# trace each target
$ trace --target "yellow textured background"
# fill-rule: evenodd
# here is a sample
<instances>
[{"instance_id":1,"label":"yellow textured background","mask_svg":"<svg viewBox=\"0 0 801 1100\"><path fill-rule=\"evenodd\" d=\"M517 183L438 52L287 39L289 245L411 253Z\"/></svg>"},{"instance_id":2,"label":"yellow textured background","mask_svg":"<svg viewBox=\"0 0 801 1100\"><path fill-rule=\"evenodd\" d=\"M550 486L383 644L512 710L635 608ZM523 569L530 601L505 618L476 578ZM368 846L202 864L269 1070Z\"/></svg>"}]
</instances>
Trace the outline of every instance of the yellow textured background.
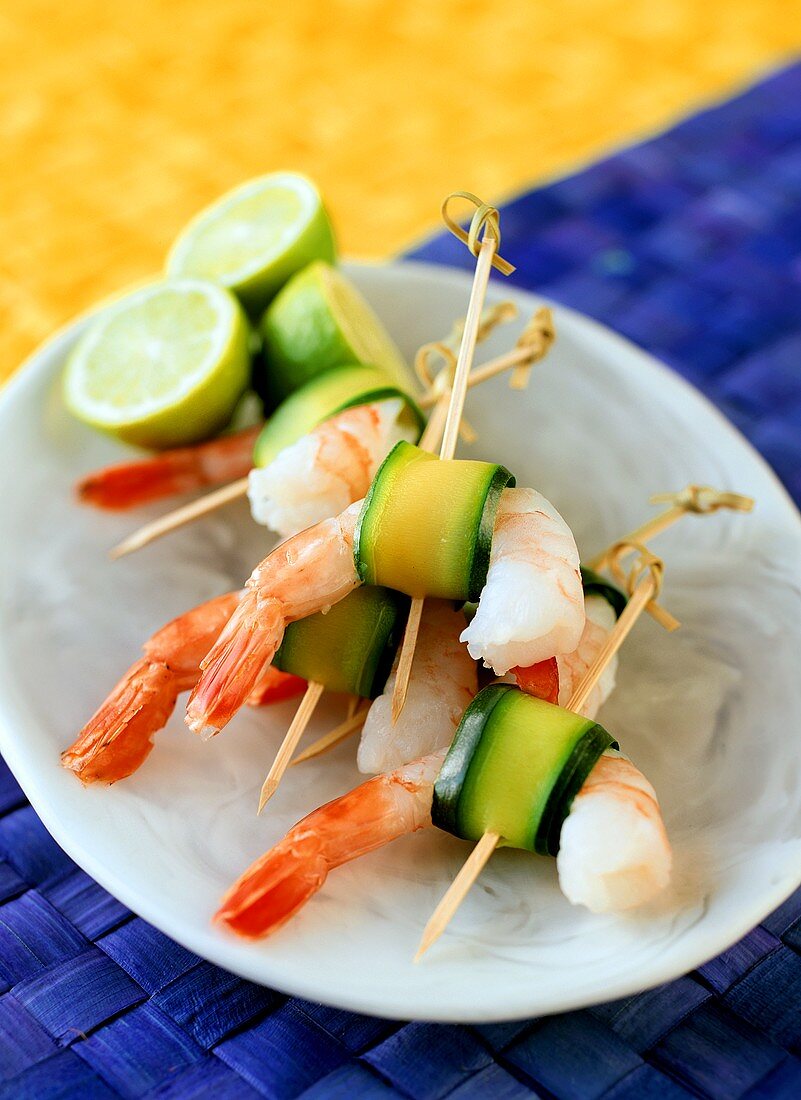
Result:
<instances>
[{"instance_id":1,"label":"yellow textured background","mask_svg":"<svg viewBox=\"0 0 801 1100\"><path fill-rule=\"evenodd\" d=\"M327 196L345 253L386 256L436 225L439 198L455 187L497 198L670 121L787 59L801 40L801 0L308 0L5 0L0 9L0 209L3 215L0 280L3 339L0 378L57 325L107 292L158 269L169 241L190 214L238 180L279 167L301 168L316 178Z\"/></svg>"}]
</instances>

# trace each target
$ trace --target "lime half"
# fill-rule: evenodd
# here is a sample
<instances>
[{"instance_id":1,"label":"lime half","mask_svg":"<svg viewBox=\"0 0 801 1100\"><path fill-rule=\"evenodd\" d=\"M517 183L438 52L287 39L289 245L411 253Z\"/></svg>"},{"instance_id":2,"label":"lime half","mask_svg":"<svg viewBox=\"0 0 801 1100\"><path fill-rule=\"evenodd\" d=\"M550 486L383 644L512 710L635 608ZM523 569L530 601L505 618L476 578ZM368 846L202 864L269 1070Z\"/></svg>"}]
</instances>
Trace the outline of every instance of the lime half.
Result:
<instances>
[{"instance_id":1,"label":"lime half","mask_svg":"<svg viewBox=\"0 0 801 1100\"><path fill-rule=\"evenodd\" d=\"M404 391L414 393L414 383L402 355L381 321L353 284L339 271L325 262L315 262L294 276L278 294L265 313L260 323L267 390L272 403L276 403L321 372L340 365L364 364L380 368Z\"/></svg>"},{"instance_id":2,"label":"lime half","mask_svg":"<svg viewBox=\"0 0 801 1100\"><path fill-rule=\"evenodd\" d=\"M244 312L235 298L220 286L194 279L181 279L149 285L119 300L102 312L75 347L66 366L63 385L66 405L77 418L124 441L148 447L161 448L191 443L210 436L225 427L249 381L249 328Z\"/></svg>"},{"instance_id":3,"label":"lime half","mask_svg":"<svg viewBox=\"0 0 801 1100\"><path fill-rule=\"evenodd\" d=\"M294 173L276 173L256 179L233 190L198 215L177 239L168 257L167 270L171 276L191 275L219 283L235 293L251 315L258 315L291 276L315 259L335 260L335 247L332 229L319 192L309 179Z\"/></svg>"}]
</instances>

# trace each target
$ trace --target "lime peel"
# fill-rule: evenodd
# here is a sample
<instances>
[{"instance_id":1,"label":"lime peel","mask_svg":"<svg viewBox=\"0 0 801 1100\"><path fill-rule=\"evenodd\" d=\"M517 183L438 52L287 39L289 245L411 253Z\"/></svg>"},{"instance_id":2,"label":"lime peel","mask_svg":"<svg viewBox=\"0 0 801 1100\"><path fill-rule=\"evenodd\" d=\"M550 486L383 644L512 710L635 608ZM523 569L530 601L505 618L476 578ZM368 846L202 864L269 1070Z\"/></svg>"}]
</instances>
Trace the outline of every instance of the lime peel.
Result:
<instances>
[{"instance_id":1,"label":"lime peel","mask_svg":"<svg viewBox=\"0 0 801 1100\"><path fill-rule=\"evenodd\" d=\"M416 386L402 355L383 324L366 300L340 270L318 260L296 274L278 294L265 313L260 323L269 400L274 405L315 376L333 367L357 364L379 367L404 391L414 393Z\"/></svg>"},{"instance_id":2,"label":"lime peel","mask_svg":"<svg viewBox=\"0 0 801 1100\"><path fill-rule=\"evenodd\" d=\"M165 447L194 442L217 432L227 423L249 379L249 331L245 315L235 298L219 286L197 279L180 279L149 285L113 303L94 320L69 357L63 382L65 402L77 418L124 441L152 447Z\"/></svg>"},{"instance_id":3,"label":"lime peel","mask_svg":"<svg viewBox=\"0 0 801 1100\"><path fill-rule=\"evenodd\" d=\"M316 259L334 260L336 252L332 228L317 188L307 177L296 173L280 172L261 177L239 186L197 215L178 237L168 257L167 270L172 275L193 275L218 282L236 294L251 314L259 314L283 285L294 273Z\"/></svg>"}]
</instances>

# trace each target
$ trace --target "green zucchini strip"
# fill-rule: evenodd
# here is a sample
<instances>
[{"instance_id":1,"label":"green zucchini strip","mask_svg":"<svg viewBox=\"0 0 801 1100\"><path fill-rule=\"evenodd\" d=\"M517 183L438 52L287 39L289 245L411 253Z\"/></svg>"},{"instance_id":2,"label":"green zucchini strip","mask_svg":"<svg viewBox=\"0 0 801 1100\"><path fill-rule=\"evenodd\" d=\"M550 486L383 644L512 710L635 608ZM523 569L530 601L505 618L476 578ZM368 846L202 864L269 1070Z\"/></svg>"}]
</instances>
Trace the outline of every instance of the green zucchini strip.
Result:
<instances>
[{"instance_id":1,"label":"green zucchini strip","mask_svg":"<svg viewBox=\"0 0 801 1100\"><path fill-rule=\"evenodd\" d=\"M288 625L281 645L274 657L273 665L281 670L321 684L330 691L354 694L372 699L381 693L391 669L397 647L402 636L408 612L408 599L400 594L381 587L363 587L355 590L324 614L320 612Z\"/></svg>"},{"instance_id":2,"label":"green zucchini strip","mask_svg":"<svg viewBox=\"0 0 801 1100\"><path fill-rule=\"evenodd\" d=\"M515 483L510 472L498 464L467 460L444 460L402 441L395 446L377 472L357 522L354 541L354 558L358 576L367 584L381 584L415 597L437 597L455 600L477 600L486 580L496 514L502 489Z\"/></svg>"},{"instance_id":3,"label":"green zucchini strip","mask_svg":"<svg viewBox=\"0 0 801 1100\"><path fill-rule=\"evenodd\" d=\"M254 448L254 466L266 468L282 450L310 432L320 424L348 408L399 397L405 404L404 414L419 437L426 420L413 398L406 394L380 369L367 365L353 364L332 368L314 377L284 400L269 419L257 438Z\"/></svg>"},{"instance_id":4,"label":"green zucchini strip","mask_svg":"<svg viewBox=\"0 0 801 1100\"><path fill-rule=\"evenodd\" d=\"M619 618L628 601L628 597L619 589L593 570L582 565L580 569L585 598L592 595L599 595L608 602L615 612L616 617Z\"/></svg>"},{"instance_id":5,"label":"green zucchini strip","mask_svg":"<svg viewBox=\"0 0 801 1100\"><path fill-rule=\"evenodd\" d=\"M600 725L570 711L528 695L513 685L497 684L483 689L467 708L435 784L431 819L437 826L460 837L476 841L488 830L500 834L501 845L554 855L558 852L560 831L573 800L603 751L614 744L612 737Z\"/></svg>"}]
</instances>

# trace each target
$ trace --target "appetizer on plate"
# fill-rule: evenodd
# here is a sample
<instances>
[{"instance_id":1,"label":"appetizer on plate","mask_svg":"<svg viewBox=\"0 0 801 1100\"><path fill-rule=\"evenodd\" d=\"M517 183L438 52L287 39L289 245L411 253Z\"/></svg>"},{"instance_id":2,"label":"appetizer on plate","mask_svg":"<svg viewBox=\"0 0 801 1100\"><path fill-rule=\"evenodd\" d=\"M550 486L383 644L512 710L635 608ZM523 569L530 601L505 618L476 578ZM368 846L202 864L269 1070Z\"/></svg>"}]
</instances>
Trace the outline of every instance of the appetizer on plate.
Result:
<instances>
[{"instance_id":1,"label":"appetizer on plate","mask_svg":"<svg viewBox=\"0 0 801 1100\"><path fill-rule=\"evenodd\" d=\"M256 566L244 587L201 604L159 630L61 759L85 783L120 781L141 767L182 692L189 691L185 724L204 739L218 734L243 706L271 704L306 692L262 791L260 810L286 770L306 722L323 690L347 694L359 709L347 721L347 733L362 728L356 763L375 777L308 815L238 880L222 901L216 919L234 933L255 938L278 929L319 890L330 870L398 837L431 825L478 844L429 924L422 951L438 936L496 845L554 857L566 898L595 912L621 911L650 901L669 881L672 856L654 789L595 717L614 686L618 651L641 611L648 610L669 630L679 625L656 604L663 568L642 543L684 513L751 506L745 498L699 490L601 556L620 585L581 563L573 533L557 509L534 487L517 487L512 473L499 463L454 458L467 387L510 367L517 386L554 340L549 315L537 313L512 351L470 374L476 344L502 316L481 316L491 266L512 270L500 256L497 211L469 195L477 210L467 234L443 211L447 224L477 256L473 292L456 336L437 343L445 365L423 394L378 318L334 266L333 235L319 195L309 181L283 172L234 191L192 223L170 254L167 281L119 302L99 318L73 354L64 379L70 406L81 418L123 439L167 448L161 454L93 472L78 486L81 499L101 507L123 508L226 481L231 485L133 535L124 552L247 492L254 518L285 538ZM266 422L224 434L246 387L261 395ZM627 582L620 561L632 550L640 556Z\"/></svg>"}]
</instances>

